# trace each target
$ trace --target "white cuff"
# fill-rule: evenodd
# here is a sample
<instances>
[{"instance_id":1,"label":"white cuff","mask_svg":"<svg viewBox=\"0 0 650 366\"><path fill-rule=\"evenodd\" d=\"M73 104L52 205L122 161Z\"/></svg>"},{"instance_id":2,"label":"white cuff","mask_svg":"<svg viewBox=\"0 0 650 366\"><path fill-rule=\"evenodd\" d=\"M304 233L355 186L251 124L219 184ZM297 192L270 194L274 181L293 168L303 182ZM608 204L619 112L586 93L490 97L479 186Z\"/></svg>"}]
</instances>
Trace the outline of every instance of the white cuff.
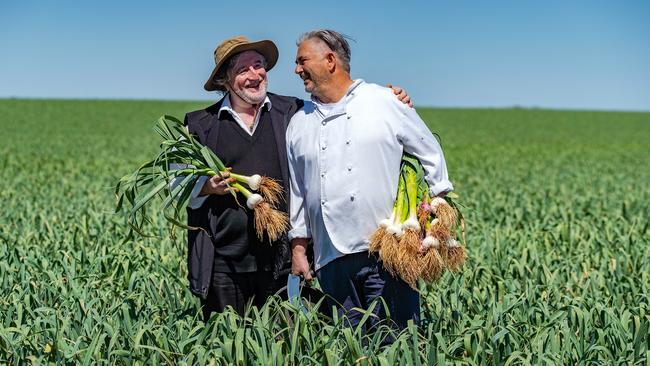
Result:
<instances>
[{"instance_id":1,"label":"white cuff","mask_svg":"<svg viewBox=\"0 0 650 366\"><path fill-rule=\"evenodd\" d=\"M297 228L291 229L288 233L288 237L289 241L290 241L296 238L307 238L305 239L311 238L311 234L307 229L303 227L304 228Z\"/></svg>"},{"instance_id":2,"label":"white cuff","mask_svg":"<svg viewBox=\"0 0 650 366\"><path fill-rule=\"evenodd\" d=\"M453 191L453 187L452 183L448 180L443 180L430 187L430 192L429 192L432 197L438 195L442 193L447 193L451 191Z\"/></svg>"},{"instance_id":3,"label":"white cuff","mask_svg":"<svg viewBox=\"0 0 650 366\"><path fill-rule=\"evenodd\" d=\"M200 192L203 186L208 179L208 176L200 176L196 182L191 194L191 197L187 206L192 209L198 209L203 205L206 200L208 196L203 196L199 197Z\"/></svg>"}]
</instances>

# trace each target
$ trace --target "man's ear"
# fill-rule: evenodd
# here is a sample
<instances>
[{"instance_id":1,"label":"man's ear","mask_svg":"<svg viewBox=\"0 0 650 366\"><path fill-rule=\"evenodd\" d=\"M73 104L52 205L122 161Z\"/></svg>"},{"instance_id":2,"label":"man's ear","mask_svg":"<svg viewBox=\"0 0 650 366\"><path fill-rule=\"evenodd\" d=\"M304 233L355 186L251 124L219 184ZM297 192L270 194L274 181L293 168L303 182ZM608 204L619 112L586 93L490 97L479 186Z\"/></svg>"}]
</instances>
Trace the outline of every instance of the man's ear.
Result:
<instances>
[{"instance_id":1,"label":"man's ear","mask_svg":"<svg viewBox=\"0 0 650 366\"><path fill-rule=\"evenodd\" d=\"M326 56L326 59L328 63L328 71L332 72L336 69L337 63L336 55L332 52L328 52Z\"/></svg>"},{"instance_id":2,"label":"man's ear","mask_svg":"<svg viewBox=\"0 0 650 366\"><path fill-rule=\"evenodd\" d=\"M229 75L226 80L224 87L226 90L226 92L231 92L233 88L232 87L232 79L230 75Z\"/></svg>"}]
</instances>

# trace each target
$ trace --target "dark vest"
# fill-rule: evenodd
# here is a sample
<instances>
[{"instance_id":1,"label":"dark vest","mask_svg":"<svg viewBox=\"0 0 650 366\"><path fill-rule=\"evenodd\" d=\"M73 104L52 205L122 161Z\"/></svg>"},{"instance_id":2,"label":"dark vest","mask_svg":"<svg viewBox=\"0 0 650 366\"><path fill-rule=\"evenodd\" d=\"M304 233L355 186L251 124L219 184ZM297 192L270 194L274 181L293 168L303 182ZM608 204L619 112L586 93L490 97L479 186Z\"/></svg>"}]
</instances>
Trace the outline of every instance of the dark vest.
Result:
<instances>
[{"instance_id":1,"label":"dark vest","mask_svg":"<svg viewBox=\"0 0 650 366\"><path fill-rule=\"evenodd\" d=\"M213 271L230 272L246 272L264 270L272 270L276 278L290 270L290 245L285 237L270 245L268 241L260 243L254 234L252 221L253 215L245 206L245 197L239 196L240 207L231 196L213 196L209 197L201 207L195 210L188 208L188 225L202 228L202 230L188 230L188 273L191 291L196 295L205 299L211 282ZM242 130L227 111L217 116L222 100L206 109L188 113L185 118L185 122L191 134L201 143L209 147L229 166L237 173L247 175L255 173L270 176L282 182L285 194L285 206L280 208L287 210L289 195L289 178L285 136L286 128L290 119L297 110L302 107L302 101L296 98L280 96L268 93L272 107L270 111L263 107L258 126L252 137Z\"/></svg>"},{"instance_id":2,"label":"dark vest","mask_svg":"<svg viewBox=\"0 0 650 366\"><path fill-rule=\"evenodd\" d=\"M245 206L246 199L242 194L238 194L237 201L231 195L219 196L210 196L207 203L211 208L211 214L216 220L215 225L210 226L215 251L213 271L220 272L240 273L273 270L273 256L272 247L281 243L271 243L267 240L259 240L255 233L254 222L254 212ZM283 182L277 147L271 123L270 113L262 111L258 126L252 136L241 128L228 112L222 118L215 152L227 166L232 168L235 173L246 175L259 174ZM287 212L286 202L281 202L280 210Z\"/></svg>"}]
</instances>

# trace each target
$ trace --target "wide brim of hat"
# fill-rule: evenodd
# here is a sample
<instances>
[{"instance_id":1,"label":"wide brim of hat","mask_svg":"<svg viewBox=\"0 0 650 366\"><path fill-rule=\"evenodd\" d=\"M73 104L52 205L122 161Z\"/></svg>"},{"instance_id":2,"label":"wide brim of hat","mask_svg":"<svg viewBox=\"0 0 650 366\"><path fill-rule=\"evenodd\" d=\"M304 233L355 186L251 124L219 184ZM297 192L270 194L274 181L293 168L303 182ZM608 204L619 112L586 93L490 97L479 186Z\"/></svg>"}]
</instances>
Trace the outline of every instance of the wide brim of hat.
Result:
<instances>
[{"instance_id":1,"label":"wide brim of hat","mask_svg":"<svg viewBox=\"0 0 650 366\"><path fill-rule=\"evenodd\" d=\"M274 67L277 61L279 53L277 46L271 40L262 40L260 41L241 44L234 47L217 63L209 78L204 85L204 89L207 91L222 90L214 83L214 79L217 75L224 62L234 55L245 51L252 50L256 51L263 55L266 60L267 64L266 70L269 71Z\"/></svg>"}]
</instances>

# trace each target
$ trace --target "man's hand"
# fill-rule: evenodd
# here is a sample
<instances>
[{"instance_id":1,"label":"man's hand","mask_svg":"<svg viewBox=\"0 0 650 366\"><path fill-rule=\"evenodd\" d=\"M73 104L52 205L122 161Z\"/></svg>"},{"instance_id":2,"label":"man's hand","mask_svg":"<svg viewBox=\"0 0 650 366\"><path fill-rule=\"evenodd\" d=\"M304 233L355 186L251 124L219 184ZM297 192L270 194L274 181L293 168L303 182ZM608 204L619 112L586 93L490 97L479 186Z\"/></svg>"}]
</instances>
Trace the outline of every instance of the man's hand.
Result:
<instances>
[{"instance_id":1,"label":"man's hand","mask_svg":"<svg viewBox=\"0 0 650 366\"><path fill-rule=\"evenodd\" d=\"M291 241L292 249L292 258L291 273L298 276L302 275L304 279L308 282L312 281L312 276L310 272L308 258L307 260L306 252L308 243L307 239L303 238L296 238Z\"/></svg>"},{"instance_id":2,"label":"man's hand","mask_svg":"<svg viewBox=\"0 0 650 366\"><path fill-rule=\"evenodd\" d=\"M199 195L201 196L208 195L212 194L221 195L229 194L231 191L238 192L237 188L231 187L229 188L227 184L231 184L235 182L235 178L229 177L229 172L222 172L223 179L217 175L212 177L206 181L201 190Z\"/></svg>"},{"instance_id":3,"label":"man's hand","mask_svg":"<svg viewBox=\"0 0 650 366\"><path fill-rule=\"evenodd\" d=\"M397 95L398 100L405 104L409 105L409 107L413 107L413 104L409 96L404 89L400 87L394 86L392 84L388 84L387 87L391 88L393 91L395 95Z\"/></svg>"}]
</instances>

